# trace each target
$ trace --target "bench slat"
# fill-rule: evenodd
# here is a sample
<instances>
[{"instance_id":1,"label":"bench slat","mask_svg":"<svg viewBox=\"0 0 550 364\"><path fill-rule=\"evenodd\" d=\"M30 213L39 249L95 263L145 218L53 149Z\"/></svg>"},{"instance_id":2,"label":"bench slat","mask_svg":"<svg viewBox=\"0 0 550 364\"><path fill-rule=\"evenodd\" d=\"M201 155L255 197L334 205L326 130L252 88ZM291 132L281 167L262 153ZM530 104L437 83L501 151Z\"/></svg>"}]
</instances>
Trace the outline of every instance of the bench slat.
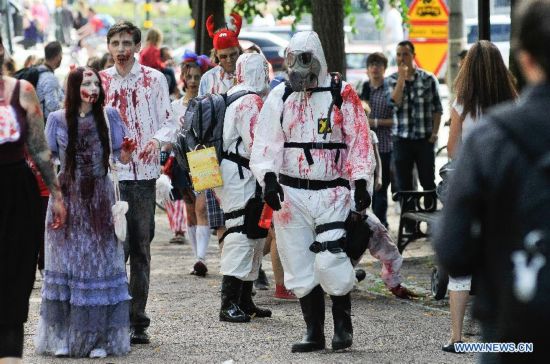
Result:
<instances>
[{"instance_id":1,"label":"bench slat","mask_svg":"<svg viewBox=\"0 0 550 364\"><path fill-rule=\"evenodd\" d=\"M424 221L430 223L434 223L437 219L439 212L405 212L407 213L403 213L402 217L411 220L422 222Z\"/></svg>"}]
</instances>

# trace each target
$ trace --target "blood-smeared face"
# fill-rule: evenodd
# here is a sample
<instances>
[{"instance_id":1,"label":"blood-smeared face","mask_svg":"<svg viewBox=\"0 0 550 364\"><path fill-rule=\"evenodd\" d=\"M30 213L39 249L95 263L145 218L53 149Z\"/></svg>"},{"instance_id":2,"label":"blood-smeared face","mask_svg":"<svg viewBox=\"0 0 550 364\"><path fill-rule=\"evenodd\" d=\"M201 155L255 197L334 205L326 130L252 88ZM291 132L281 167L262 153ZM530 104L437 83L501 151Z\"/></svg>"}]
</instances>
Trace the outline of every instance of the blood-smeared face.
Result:
<instances>
[{"instance_id":1,"label":"blood-smeared face","mask_svg":"<svg viewBox=\"0 0 550 364\"><path fill-rule=\"evenodd\" d=\"M201 78L202 75L200 69L197 67L191 67L185 75L186 92L191 92L192 95L196 95L198 94L198 90Z\"/></svg>"},{"instance_id":2,"label":"blood-smeared face","mask_svg":"<svg viewBox=\"0 0 550 364\"><path fill-rule=\"evenodd\" d=\"M92 71L88 69L84 71L83 78L80 88L80 92L81 100L88 103L93 104L96 102L99 96L100 88L101 86L100 81L96 74Z\"/></svg>"},{"instance_id":3,"label":"blood-smeared face","mask_svg":"<svg viewBox=\"0 0 550 364\"><path fill-rule=\"evenodd\" d=\"M116 34L111 37L109 42L108 47L109 52L113 58L116 65L123 66L127 65L133 58L134 54L140 51L141 43L135 44L131 33L122 32Z\"/></svg>"}]
</instances>

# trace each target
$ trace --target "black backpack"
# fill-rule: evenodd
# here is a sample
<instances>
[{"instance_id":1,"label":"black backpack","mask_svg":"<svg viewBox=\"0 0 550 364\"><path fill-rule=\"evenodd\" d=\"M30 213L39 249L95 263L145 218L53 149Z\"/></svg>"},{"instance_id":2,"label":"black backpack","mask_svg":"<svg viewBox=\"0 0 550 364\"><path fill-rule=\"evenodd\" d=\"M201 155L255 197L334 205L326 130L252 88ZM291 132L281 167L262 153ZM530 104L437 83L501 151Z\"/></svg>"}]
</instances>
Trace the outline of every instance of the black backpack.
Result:
<instances>
[{"instance_id":1,"label":"black backpack","mask_svg":"<svg viewBox=\"0 0 550 364\"><path fill-rule=\"evenodd\" d=\"M549 133L544 131L546 121L534 126L527 126L516 119L506 120L492 117L496 124L518 148L528 161L528 165L522 168L521 179L522 183L517 191L516 210L521 218L517 222L522 237L521 241L514 242L510 258L514 266L514 273L511 277L512 282L505 282L512 289L500 293L501 297L501 306L498 312L503 316L499 321L499 334L504 339L530 341L530 336L536 339L537 335L545 334L550 320L550 139L543 137ZM545 262L535 275L529 276L523 268L528 268L541 259ZM532 291L519 289L527 285L520 285L520 275L527 282L535 285Z\"/></svg>"},{"instance_id":2,"label":"black backpack","mask_svg":"<svg viewBox=\"0 0 550 364\"><path fill-rule=\"evenodd\" d=\"M53 72L47 68L40 68L37 66L31 66L33 67L24 68L19 70L14 74L14 78L27 81L31 83L36 90L40 75L45 72Z\"/></svg>"},{"instance_id":3,"label":"black backpack","mask_svg":"<svg viewBox=\"0 0 550 364\"><path fill-rule=\"evenodd\" d=\"M246 95L256 93L243 90L228 96L227 94L208 94L191 99L184 115L184 125L177 134L175 148L176 159L181 167L188 171L189 167L187 161L186 153L195 150L198 146L215 147L219 164L225 156L223 149L223 129L225 113L228 106L240 98Z\"/></svg>"}]
</instances>

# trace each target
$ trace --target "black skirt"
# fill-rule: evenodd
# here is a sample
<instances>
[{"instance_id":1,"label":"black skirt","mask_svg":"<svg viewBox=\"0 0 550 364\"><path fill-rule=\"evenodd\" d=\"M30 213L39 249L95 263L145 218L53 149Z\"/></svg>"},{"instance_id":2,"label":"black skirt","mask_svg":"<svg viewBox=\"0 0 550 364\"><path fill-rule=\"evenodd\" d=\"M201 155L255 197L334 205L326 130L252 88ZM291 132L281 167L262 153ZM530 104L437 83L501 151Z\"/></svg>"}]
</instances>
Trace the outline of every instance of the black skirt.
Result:
<instances>
[{"instance_id":1,"label":"black skirt","mask_svg":"<svg viewBox=\"0 0 550 364\"><path fill-rule=\"evenodd\" d=\"M29 304L29 298L34 284L36 267L40 243L40 230L44 228L44 222L40 216L40 197L36 179L24 160L11 164L0 164L0 325L10 325L21 324L27 320Z\"/></svg>"}]
</instances>

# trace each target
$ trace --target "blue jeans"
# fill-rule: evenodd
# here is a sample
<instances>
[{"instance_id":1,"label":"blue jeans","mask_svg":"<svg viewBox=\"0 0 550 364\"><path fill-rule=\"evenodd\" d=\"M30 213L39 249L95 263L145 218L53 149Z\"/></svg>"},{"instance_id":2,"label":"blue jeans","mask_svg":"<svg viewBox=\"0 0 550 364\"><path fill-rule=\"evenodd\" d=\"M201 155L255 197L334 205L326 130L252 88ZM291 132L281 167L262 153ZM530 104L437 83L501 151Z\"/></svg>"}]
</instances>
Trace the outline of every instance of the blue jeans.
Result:
<instances>
[{"instance_id":1,"label":"blue jeans","mask_svg":"<svg viewBox=\"0 0 550 364\"><path fill-rule=\"evenodd\" d=\"M132 299L130 311L131 328L145 329L149 326L150 320L145 311L149 291L150 269L150 244L154 237L155 226L154 217L155 214L156 180L152 180L128 181L120 181L121 200L127 201L129 205L129 209L126 215L128 227L127 237L124 243L125 259L130 259L130 277L129 288Z\"/></svg>"},{"instance_id":2,"label":"blue jeans","mask_svg":"<svg viewBox=\"0 0 550 364\"><path fill-rule=\"evenodd\" d=\"M385 153L380 153L381 163L382 182L382 186L379 191L374 191L373 199L372 204L374 213L385 227L388 227L387 218L388 196L387 198L388 189L391 179L391 173L392 151Z\"/></svg>"}]
</instances>

